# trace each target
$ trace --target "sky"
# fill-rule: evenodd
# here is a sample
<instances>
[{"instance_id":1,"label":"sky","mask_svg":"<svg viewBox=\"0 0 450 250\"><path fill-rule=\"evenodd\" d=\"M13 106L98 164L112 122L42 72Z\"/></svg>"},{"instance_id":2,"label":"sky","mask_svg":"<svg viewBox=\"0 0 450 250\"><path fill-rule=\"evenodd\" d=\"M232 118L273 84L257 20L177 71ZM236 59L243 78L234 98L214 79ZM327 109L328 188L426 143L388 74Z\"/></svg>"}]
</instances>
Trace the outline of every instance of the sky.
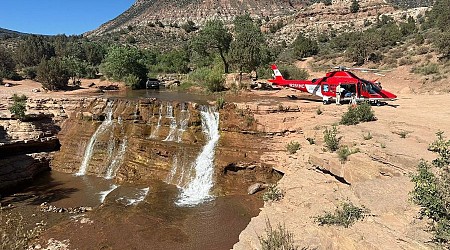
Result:
<instances>
[{"instance_id":1,"label":"sky","mask_svg":"<svg viewBox=\"0 0 450 250\"><path fill-rule=\"evenodd\" d=\"M0 28L2 28L27 33L50 35L62 34L71 35L78 35L97 28L102 24L116 17L130 7L136 0L0 0Z\"/></svg>"}]
</instances>

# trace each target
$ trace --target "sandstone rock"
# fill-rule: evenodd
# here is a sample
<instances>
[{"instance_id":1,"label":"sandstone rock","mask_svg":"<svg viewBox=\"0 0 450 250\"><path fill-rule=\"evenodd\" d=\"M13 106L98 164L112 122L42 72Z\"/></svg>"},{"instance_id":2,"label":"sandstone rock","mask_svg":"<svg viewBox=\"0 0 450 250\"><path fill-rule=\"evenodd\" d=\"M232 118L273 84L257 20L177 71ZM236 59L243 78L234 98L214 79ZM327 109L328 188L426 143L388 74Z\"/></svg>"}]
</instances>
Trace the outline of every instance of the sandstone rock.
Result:
<instances>
[{"instance_id":1,"label":"sandstone rock","mask_svg":"<svg viewBox=\"0 0 450 250\"><path fill-rule=\"evenodd\" d=\"M263 183L256 183L248 187L248 194L251 195L256 193L264 189L264 187Z\"/></svg>"}]
</instances>

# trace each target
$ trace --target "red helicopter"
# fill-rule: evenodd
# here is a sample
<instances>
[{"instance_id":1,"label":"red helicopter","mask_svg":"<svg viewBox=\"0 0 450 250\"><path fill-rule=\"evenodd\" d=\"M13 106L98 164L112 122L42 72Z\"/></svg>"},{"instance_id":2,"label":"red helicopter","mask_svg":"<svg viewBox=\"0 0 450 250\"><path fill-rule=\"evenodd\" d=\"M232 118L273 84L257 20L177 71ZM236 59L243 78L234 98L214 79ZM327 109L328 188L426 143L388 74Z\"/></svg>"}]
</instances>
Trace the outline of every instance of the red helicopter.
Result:
<instances>
[{"instance_id":1,"label":"red helicopter","mask_svg":"<svg viewBox=\"0 0 450 250\"><path fill-rule=\"evenodd\" d=\"M358 102L364 101L368 101L374 104L379 105L385 104L385 101L391 101L396 100L397 96L381 88L381 84L376 81L369 81L358 77L348 70L361 70L370 71L371 69L336 67L337 71L328 72L325 77L311 80L288 80L284 79L281 73L278 69L276 65L272 65L272 69L274 72L274 79L268 80L270 82L278 86L288 87L312 94L323 98L323 104L329 104L332 100L336 100L336 90L339 85L341 89L340 102L351 102L352 99Z\"/></svg>"}]
</instances>

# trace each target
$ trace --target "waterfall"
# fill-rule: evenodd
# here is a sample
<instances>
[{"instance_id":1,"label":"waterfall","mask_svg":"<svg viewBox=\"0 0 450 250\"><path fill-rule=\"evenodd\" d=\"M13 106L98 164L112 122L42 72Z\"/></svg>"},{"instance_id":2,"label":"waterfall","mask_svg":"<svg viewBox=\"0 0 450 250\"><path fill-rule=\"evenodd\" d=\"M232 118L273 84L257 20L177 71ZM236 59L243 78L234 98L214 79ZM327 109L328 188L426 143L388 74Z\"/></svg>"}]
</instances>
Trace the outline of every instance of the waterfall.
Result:
<instances>
[{"instance_id":1,"label":"waterfall","mask_svg":"<svg viewBox=\"0 0 450 250\"><path fill-rule=\"evenodd\" d=\"M215 147L220 137L219 130L219 113L213 112L210 108L204 111L201 111L202 126L203 132L207 138L207 142L198 156L193 166L195 169L195 176L188 184L181 188L180 199L175 203L180 206L193 206L211 198L210 191L213 186L214 159L215 153Z\"/></svg>"},{"instance_id":2,"label":"waterfall","mask_svg":"<svg viewBox=\"0 0 450 250\"><path fill-rule=\"evenodd\" d=\"M108 167L104 178L107 179L112 179L115 175L117 170L125 155L126 150L127 146L127 138L126 136L123 140L121 145L120 146L119 150L115 155L113 159Z\"/></svg>"},{"instance_id":3,"label":"waterfall","mask_svg":"<svg viewBox=\"0 0 450 250\"><path fill-rule=\"evenodd\" d=\"M161 103L159 110L159 115L156 128L153 130L149 138L152 139L156 138L156 137L158 134L161 124L162 116L163 104Z\"/></svg>"},{"instance_id":4,"label":"waterfall","mask_svg":"<svg viewBox=\"0 0 450 250\"><path fill-rule=\"evenodd\" d=\"M162 141L174 141L175 139L177 128L177 124L175 116L174 118L173 107L171 103L168 103L167 107L167 111L166 118L169 118L170 120L170 128L168 136Z\"/></svg>"},{"instance_id":5,"label":"waterfall","mask_svg":"<svg viewBox=\"0 0 450 250\"><path fill-rule=\"evenodd\" d=\"M93 151L94 147L96 141L98 136L108 129L113 123L112 119L113 111L113 102L109 102L108 101L106 109L105 107L106 113L107 115L105 119L100 125L90 139L87 146L86 147L82 163L79 170L76 174L77 176L81 176L86 174Z\"/></svg>"},{"instance_id":6,"label":"waterfall","mask_svg":"<svg viewBox=\"0 0 450 250\"><path fill-rule=\"evenodd\" d=\"M181 142L184 131L187 129L190 116L189 110L184 108L184 104L183 102L182 109L180 115L180 125L177 134L177 142Z\"/></svg>"}]
</instances>

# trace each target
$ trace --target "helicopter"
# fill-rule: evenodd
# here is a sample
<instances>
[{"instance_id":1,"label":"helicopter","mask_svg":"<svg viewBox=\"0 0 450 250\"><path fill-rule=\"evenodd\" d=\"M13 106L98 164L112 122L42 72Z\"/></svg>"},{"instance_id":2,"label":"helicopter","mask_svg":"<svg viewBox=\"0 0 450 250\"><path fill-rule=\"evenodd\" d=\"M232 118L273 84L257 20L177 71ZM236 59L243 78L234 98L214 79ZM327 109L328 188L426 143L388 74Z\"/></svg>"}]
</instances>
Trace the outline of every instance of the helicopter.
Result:
<instances>
[{"instance_id":1,"label":"helicopter","mask_svg":"<svg viewBox=\"0 0 450 250\"><path fill-rule=\"evenodd\" d=\"M324 104L330 104L332 100L336 100L336 88L340 85L341 90L340 102L351 102L353 98L357 102L367 101L378 106L386 104L386 101L392 101L396 100L397 96L390 92L382 89L380 82L366 80L358 77L348 70L375 71L374 69L353 68L349 68L342 66L334 67L335 71L328 72L325 77L309 80L287 80L282 75L275 64L271 66L274 73L274 79L267 80L272 84L283 87L287 87L295 89L321 97Z\"/></svg>"}]
</instances>

